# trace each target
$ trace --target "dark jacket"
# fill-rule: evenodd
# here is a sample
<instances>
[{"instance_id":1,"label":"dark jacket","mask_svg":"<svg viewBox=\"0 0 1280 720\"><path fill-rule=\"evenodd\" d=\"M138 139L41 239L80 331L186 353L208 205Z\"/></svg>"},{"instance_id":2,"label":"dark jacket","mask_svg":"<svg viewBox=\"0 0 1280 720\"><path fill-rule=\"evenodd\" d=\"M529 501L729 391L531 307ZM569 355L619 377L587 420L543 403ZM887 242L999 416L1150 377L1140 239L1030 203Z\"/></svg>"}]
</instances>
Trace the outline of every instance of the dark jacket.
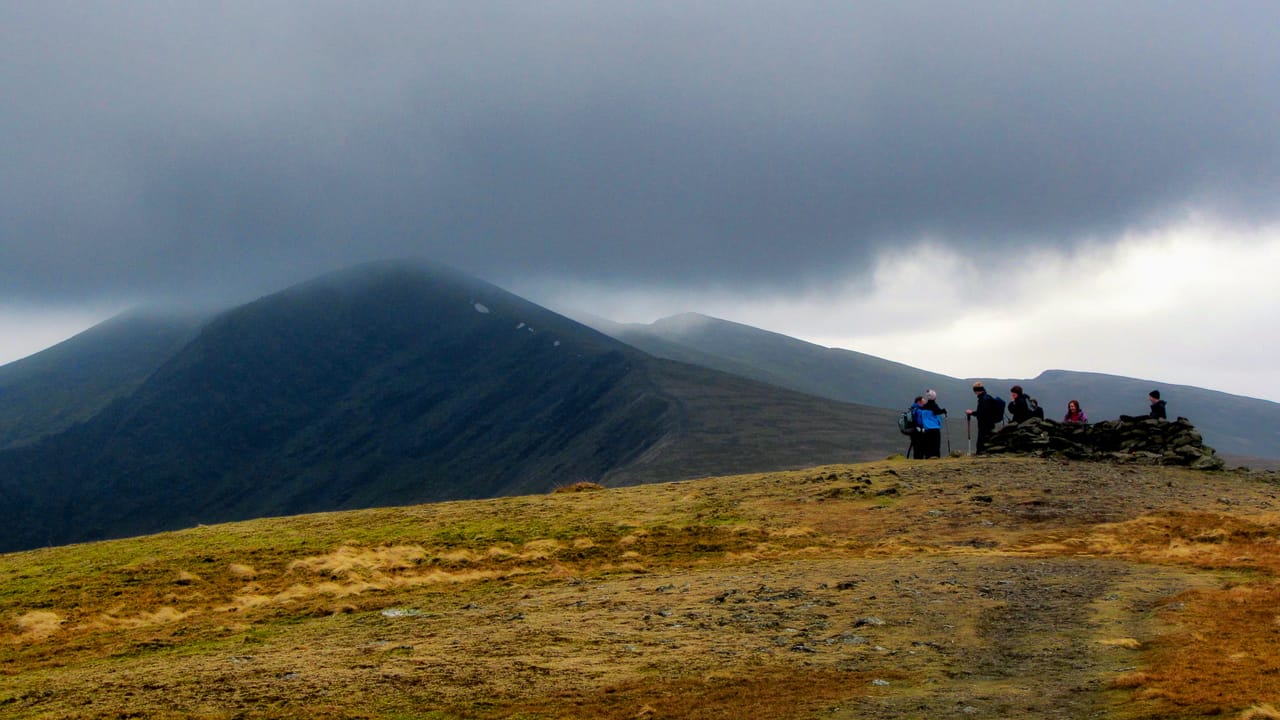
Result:
<instances>
[{"instance_id":1,"label":"dark jacket","mask_svg":"<svg viewBox=\"0 0 1280 720\"><path fill-rule=\"evenodd\" d=\"M1028 402L1028 396L1021 392L1016 399L1009 402L1007 408L1013 423L1020 423L1032 417L1033 413Z\"/></svg>"},{"instance_id":2,"label":"dark jacket","mask_svg":"<svg viewBox=\"0 0 1280 720\"><path fill-rule=\"evenodd\" d=\"M1148 418L1167 419L1166 405L1166 401L1162 400L1159 400L1152 404Z\"/></svg>"},{"instance_id":3,"label":"dark jacket","mask_svg":"<svg viewBox=\"0 0 1280 720\"><path fill-rule=\"evenodd\" d=\"M931 412L936 416L946 415L947 411L943 408L939 407L936 400L932 399L927 401L923 408Z\"/></svg>"},{"instance_id":4,"label":"dark jacket","mask_svg":"<svg viewBox=\"0 0 1280 720\"><path fill-rule=\"evenodd\" d=\"M984 391L977 395L975 410L973 414L976 418L980 429L991 429L1003 419L1003 410L998 402L988 393Z\"/></svg>"}]
</instances>

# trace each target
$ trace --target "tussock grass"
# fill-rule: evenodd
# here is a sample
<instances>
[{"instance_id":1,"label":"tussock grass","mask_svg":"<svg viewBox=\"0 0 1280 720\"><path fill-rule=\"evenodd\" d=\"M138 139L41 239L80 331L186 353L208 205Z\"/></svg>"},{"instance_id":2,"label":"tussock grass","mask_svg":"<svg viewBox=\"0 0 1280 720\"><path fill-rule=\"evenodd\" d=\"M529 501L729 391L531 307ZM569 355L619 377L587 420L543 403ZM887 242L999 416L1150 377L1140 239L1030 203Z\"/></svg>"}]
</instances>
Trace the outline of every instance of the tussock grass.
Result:
<instances>
[{"instance_id":1,"label":"tussock grass","mask_svg":"<svg viewBox=\"0 0 1280 720\"><path fill-rule=\"evenodd\" d=\"M34 610L18 616L13 623L15 631L10 638L11 642L24 643L36 642L44 640L55 633L63 623L63 619L58 613L50 611Z\"/></svg>"},{"instance_id":2,"label":"tussock grass","mask_svg":"<svg viewBox=\"0 0 1280 720\"><path fill-rule=\"evenodd\" d=\"M1142 646L1142 642L1134 638L1119 638L1113 639L1100 640L1101 644L1114 647L1119 647L1132 650L1139 650Z\"/></svg>"},{"instance_id":3,"label":"tussock grass","mask_svg":"<svg viewBox=\"0 0 1280 720\"><path fill-rule=\"evenodd\" d=\"M1215 715L1245 707L1263 707L1252 703L1280 696L1280 625L1277 621L1280 604L1280 583L1272 581L1221 589L1192 591L1173 599L1165 608L1178 629L1153 641L1149 667L1136 687L1141 688L1138 698L1158 701L1170 714L1176 708L1204 715Z\"/></svg>"},{"instance_id":4,"label":"tussock grass","mask_svg":"<svg viewBox=\"0 0 1280 720\"><path fill-rule=\"evenodd\" d=\"M571 484L554 488L553 493L573 493L599 491L604 489L604 486L594 482L586 481L580 481Z\"/></svg>"}]
</instances>

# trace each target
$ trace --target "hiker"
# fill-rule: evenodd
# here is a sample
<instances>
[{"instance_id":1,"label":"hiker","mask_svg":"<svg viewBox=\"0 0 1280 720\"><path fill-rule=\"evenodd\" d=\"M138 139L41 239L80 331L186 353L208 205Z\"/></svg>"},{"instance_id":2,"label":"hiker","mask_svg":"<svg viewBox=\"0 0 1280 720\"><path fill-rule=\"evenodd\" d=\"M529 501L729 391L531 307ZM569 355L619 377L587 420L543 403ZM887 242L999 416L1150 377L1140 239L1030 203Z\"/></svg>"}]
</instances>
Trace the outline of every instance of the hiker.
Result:
<instances>
[{"instance_id":1,"label":"hiker","mask_svg":"<svg viewBox=\"0 0 1280 720\"><path fill-rule=\"evenodd\" d=\"M1166 401L1162 400L1158 388L1150 392L1148 397L1150 404L1150 411L1148 417L1156 419L1167 419Z\"/></svg>"},{"instance_id":2,"label":"hiker","mask_svg":"<svg viewBox=\"0 0 1280 720\"><path fill-rule=\"evenodd\" d=\"M1088 419L1078 401L1073 399L1068 402L1067 411L1063 420L1063 424L1088 424Z\"/></svg>"},{"instance_id":3,"label":"hiker","mask_svg":"<svg viewBox=\"0 0 1280 720\"><path fill-rule=\"evenodd\" d=\"M1008 405L1008 410L1010 417L1010 422L1015 423L1020 423L1033 417L1033 413L1028 403L1028 397L1024 394L1023 389L1020 385L1015 385L1010 388L1010 399Z\"/></svg>"},{"instance_id":4,"label":"hiker","mask_svg":"<svg viewBox=\"0 0 1280 720\"><path fill-rule=\"evenodd\" d=\"M920 458L922 440L921 415L923 410L924 400L922 396L916 396L913 400L912 404L899 420L900 430L909 435L909 446L906 453L907 458Z\"/></svg>"},{"instance_id":5,"label":"hiker","mask_svg":"<svg viewBox=\"0 0 1280 720\"><path fill-rule=\"evenodd\" d=\"M936 402L936 391L931 390L926 393L927 402L917 402L916 413L916 426L919 430L915 440L916 458L935 458L940 457L942 421L940 416L946 414L945 409L940 408Z\"/></svg>"},{"instance_id":6,"label":"hiker","mask_svg":"<svg viewBox=\"0 0 1280 720\"><path fill-rule=\"evenodd\" d=\"M976 418L978 425L977 454L982 454L985 450L991 435L994 431L996 424L1003 420L1005 404L1002 399L989 395L981 381L976 381L972 387L976 397L976 408L966 410L966 418Z\"/></svg>"},{"instance_id":7,"label":"hiker","mask_svg":"<svg viewBox=\"0 0 1280 720\"><path fill-rule=\"evenodd\" d=\"M1162 400L1160 395L1160 391L1157 389L1151 391L1148 396L1150 407L1148 414L1143 416L1132 416L1124 415L1120 416L1120 421L1135 421L1147 419L1167 419L1166 401Z\"/></svg>"},{"instance_id":8,"label":"hiker","mask_svg":"<svg viewBox=\"0 0 1280 720\"><path fill-rule=\"evenodd\" d=\"M936 401L937 399L937 394L936 390L931 389L926 392L925 397L926 401L925 408L936 415L941 416L945 416L948 412L943 408L939 407Z\"/></svg>"},{"instance_id":9,"label":"hiker","mask_svg":"<svg viewBox=\"0 0 1280 720\"><path fill-rule=\"evenodd\" d=\"M1011 397L1008 407L1011 418L1010 423L1020 423L1030 418L1044 419L1046 414L1035 398L1026 394L1020 385L1015 385L1010 389Z\"/></svg>"}]
</instances>

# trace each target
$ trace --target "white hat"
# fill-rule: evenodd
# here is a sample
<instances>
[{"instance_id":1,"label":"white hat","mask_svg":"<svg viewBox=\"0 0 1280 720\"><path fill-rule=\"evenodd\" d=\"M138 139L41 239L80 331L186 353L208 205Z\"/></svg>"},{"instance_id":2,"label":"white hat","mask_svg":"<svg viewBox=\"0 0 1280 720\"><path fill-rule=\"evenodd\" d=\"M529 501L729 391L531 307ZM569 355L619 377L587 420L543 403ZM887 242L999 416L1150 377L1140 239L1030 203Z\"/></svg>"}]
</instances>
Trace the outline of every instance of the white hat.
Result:
<instances>
[{"instance_id":1,"label":"white hat","mask_svg":"<svg viewBox=\"0 0 1280 720\"><path fill-rule=\"evenodd\" d=\"M936 390L931 389L926 392L926 396L928 400L936 400L937 396Z\"/></svg>"}]
</instances>

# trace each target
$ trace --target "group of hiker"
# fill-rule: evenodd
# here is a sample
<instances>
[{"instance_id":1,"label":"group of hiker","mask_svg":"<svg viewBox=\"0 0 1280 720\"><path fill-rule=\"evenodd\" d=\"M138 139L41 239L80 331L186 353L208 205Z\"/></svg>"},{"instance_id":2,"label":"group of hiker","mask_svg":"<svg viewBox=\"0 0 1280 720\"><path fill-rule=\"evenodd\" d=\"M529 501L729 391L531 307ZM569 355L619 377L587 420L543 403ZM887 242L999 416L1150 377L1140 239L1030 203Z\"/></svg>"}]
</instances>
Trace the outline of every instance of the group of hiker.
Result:
<instances>
[{"instance_id":1,"label":"group of hiker","mask_svg":"<svg viewBox=\"0 0 1280 720\"><path fill-rule=\"evenodd\" d=\"M970 421L977 421L976 453L983 453L997 426L1003 422L1020 423L1032 418L1044 419L1044 411L1035 399L1026 394L1020 384L1010 387L1010 399L1007 403L999 397L989 394L981 380L971 386L975 396L975 408L965 410L967 429ZM911 407L904 413L899 423L901 430L912 437L907 456L921 459L940 457L943 424L948 411L938 406L936 390L929 389L924 395L915 398ZM1148 394L1149 412L1142 416L1121 415L1122 422L1150 418L1167 419L1166 404L1157 388ZM1068 403L1062 422L1070 424L1088 424L1088 418L1078 400L1072 399Z\"/></svg>"}]
</instances>

